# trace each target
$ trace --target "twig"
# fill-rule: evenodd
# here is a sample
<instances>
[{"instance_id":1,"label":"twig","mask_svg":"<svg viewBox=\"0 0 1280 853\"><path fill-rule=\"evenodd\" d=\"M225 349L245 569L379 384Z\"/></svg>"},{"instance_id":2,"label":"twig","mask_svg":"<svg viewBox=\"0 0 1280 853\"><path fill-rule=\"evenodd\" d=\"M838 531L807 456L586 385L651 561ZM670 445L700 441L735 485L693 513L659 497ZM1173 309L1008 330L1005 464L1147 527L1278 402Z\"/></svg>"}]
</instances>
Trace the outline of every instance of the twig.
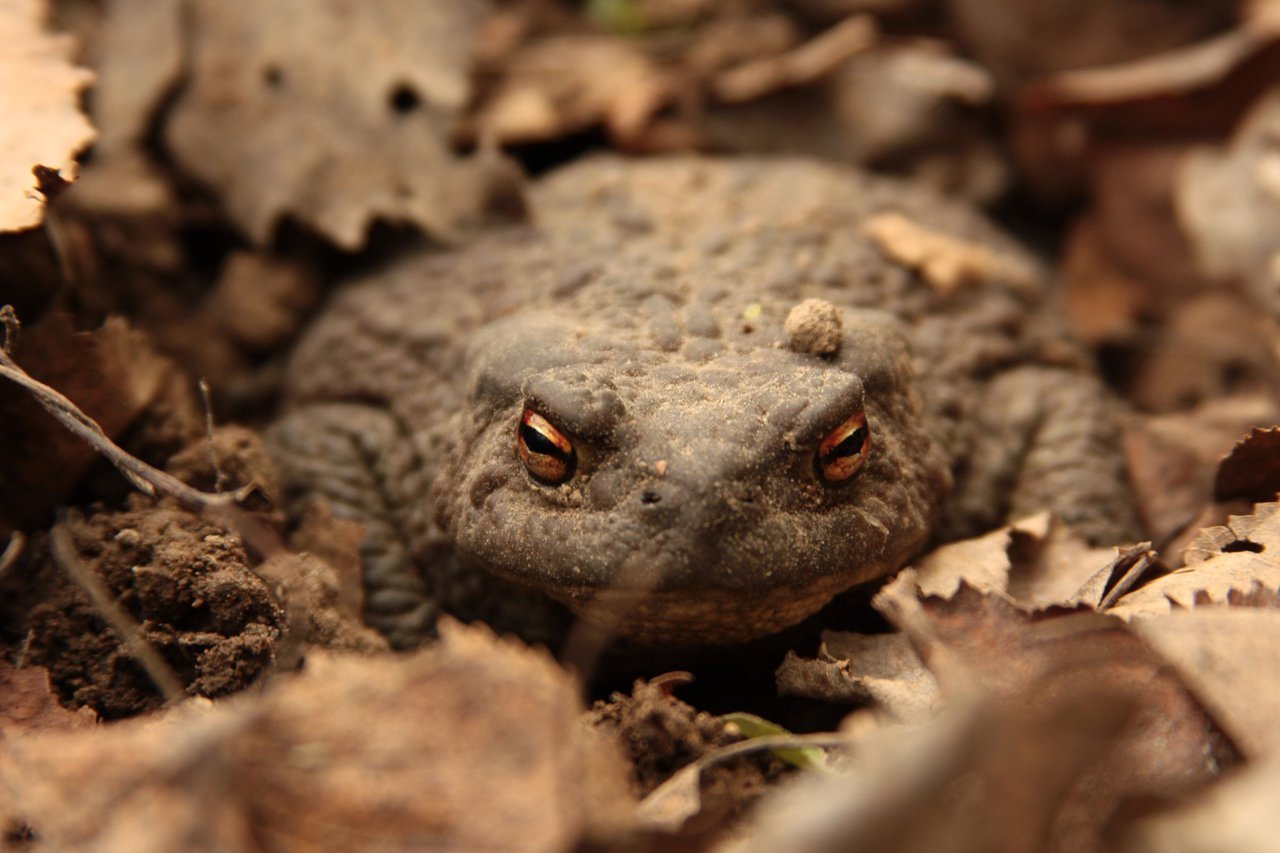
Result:
<instances>
[{"instance_id":1,"label":"twig","mask_svg":"<svg viewBox=\"0 0 1280 853\"><path fill-rule=\"evenodd\" d=\"M225 475L219 463L214 442L214 423L210 389L208 382L202 377L198 383L205 415L205 426L209 461L215 476L214 493L224 493L226 481Z\"/></svg>"},{"instance_id":2,"label":"twig","mask_svg":"<svg viewBox=\"0 0 1280 853\"><path fill-rule=\"evenodd\" d=\"M3 337L0 347L7 355L16 345L21 326L15 311L11 305L0 306L0 323L3 327Z\"/></svg>"},{"instance_id":3,"label":"twig","mask_svg":"<svg viewBox=\"0 0 1280 853\"><path fill-rule=\"evenodd\" d=\"M233 491L214 494L201 491L135 457L114 443L96 422L81 411L73 402L56 390L30 376L12 358L7 349L0 349L0 376L14 382L27 390L46 411L111 462L136 488L149 496L163 494L175 499L183 508L203 513L238 533L251 551L264 558L285 549L277 532L242 506L249 500L262 494L260 488L252 483ZM4 328L4 343L11 346L20 326L11 306L0 307L0 323Z\"/></svg>"},{"instance_id":4,"label":"twig","mask_svg":"<svg viewBox=\"0 0 1280 853\"><path fill-rule=\"evenodd\" d=\"M8 545L0 556L0 580L4 577L10 568L14 565L24 549L26 541L25 536L19 531L12 531Z\"/></svg>"},{"instance_id":5,"label":"twig","mask_svg":"<svg viewBox=\"0 0 1280 853\"><path fill-rule=\"evenodd\" d=\"M105 457L139 490L150 496L162 493L174 498L188 508L202 509L237 505L257 489L251 484L231 493L217 494L205 493L131 455L113 442L96 422L83 413L75 404L59 392L30 377L6 352L0 351L0 375L27 389L40 405L71 431L80 437Z\"/></svg>"},{"instance_id":6,"label":"twig","mask_svg":"<svg viewBox=\"0 0 1280 853\"><path fill-rule=\"evenodd\" d=\"M185 698L185 690L181 681L167 662L142 636L140 627L114 597L97 574L84 565L77 553L65 523L60 521L51 529L50 548L52 559L88 596L92 605L127 646L132 656L142 667L168 704L174 704Z\"/></svg>"}]
</instances>

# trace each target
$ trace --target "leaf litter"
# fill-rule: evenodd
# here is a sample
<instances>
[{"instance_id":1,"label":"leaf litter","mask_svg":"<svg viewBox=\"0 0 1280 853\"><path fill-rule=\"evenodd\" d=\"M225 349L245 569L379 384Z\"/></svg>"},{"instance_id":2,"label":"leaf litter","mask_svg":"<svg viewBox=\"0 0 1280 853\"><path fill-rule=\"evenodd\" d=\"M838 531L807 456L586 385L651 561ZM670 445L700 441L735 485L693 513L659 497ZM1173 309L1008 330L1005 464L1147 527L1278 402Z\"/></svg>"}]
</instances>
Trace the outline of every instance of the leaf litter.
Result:
<instances>
[{"instance_id":1,"label":"leaf litter","mask_svg":"<svg viewBox=\"0 0 1280 853\"><path fill-rule=\"evenodd\" d=\"M42 223L46 202L77 177L76 155L92 142L96 132L79 108L79 95L92 81L91 71L71 63L72 44L69 37L45 31L46 5L40 0L10 0L0 11L0 81L0 113L5 119L0 125L0 221L0 233L31 229Z\"/></svg>"},{"instance_id":2,"label":"leaf litter","mask_svg":"<svg viewBox=\"0 0 1280 853\"><path fill-rule=\"evenodd\" d=\"M1272 3L1169 6L953 0L954 30L911 2L628 0L579 8L536 0L364 7L113 1L82 20L98 81L89 107L100 132L80 183L57 200L45 231L0 243L0 286L32 320L5 352L80 431L67 436L18 387L0 390L0 535L0 823L6 847L174 848L197 836L223 849L439 846L543 849L1070 850L1248 850L1274 847L1277 571L1275 240L1243 214L1269 211L1268 71L1276 57ZM740 665L742 683L777 666L776 691L673 695L678 679L643 680L586 711L580 696L605 693L520 643L447 623L429 649L397 656L361 622L360 530L319 505L287 524L272 469L257 439L283 358L340 266L377 262L390 251L378 222L457 241L489 215L522 216L518 180L497 144L537 170L599 143L634 151L781 151L872 165L990 202L1012 185L1045 199L1082 195L1086 206L1043 219L1073 235L1062 258L1070 318L1134 409L1125 445L1150 541L1097 550L1049 515L1019 520L984 536L936 547L873 598L884 625L864 611ZM47 123L6 124L38 139L67 179L91 133L74 100L87 81L65 37L40 35L46 79L12 94L59 105ZM1002 259L925 251L928 235L889 235L948 298L961 298L970 270ZM1025 42L1066 10L1083 15L1071 39ZM95 453L106 453L152 495L136 495ZM250 427L214 425L214 411L248 416ZM193 389L201 376L213 387L203 406ZM37 32L46 9L28 3Z\"/></svg>"}]
</instances>

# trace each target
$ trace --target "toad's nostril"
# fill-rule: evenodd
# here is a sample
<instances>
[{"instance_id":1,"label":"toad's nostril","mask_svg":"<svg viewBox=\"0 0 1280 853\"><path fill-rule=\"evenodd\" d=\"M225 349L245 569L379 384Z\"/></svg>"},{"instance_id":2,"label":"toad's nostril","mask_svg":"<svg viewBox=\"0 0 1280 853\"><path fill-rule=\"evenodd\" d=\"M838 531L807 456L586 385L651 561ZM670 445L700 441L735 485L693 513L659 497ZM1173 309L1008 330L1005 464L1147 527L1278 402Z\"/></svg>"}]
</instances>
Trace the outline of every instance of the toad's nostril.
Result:
<instances>
[{"instance_id":1,"label":"toad's nostril","mask_svg":"<svg viewBox=\"0 0 1280 853\"><path fill-rule=\"evenodd\" d=\"M648 505L657 504L662 500L661 495L654 491L646 490L641 494L641 503Z\"/></svg>"}]
</instances>

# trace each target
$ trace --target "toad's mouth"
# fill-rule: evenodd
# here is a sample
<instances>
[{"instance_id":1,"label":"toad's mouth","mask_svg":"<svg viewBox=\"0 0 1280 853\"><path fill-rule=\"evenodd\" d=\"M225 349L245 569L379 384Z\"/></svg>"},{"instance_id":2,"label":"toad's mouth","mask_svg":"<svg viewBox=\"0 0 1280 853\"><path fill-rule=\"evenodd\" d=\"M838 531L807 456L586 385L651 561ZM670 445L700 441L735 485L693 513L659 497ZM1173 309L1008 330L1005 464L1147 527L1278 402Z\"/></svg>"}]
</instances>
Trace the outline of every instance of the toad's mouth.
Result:
<instances>
[{"instance_id":1,"label":"toad's mouth","mask_svg":"<svg viewBox=\"0 0 1280 853\"><path fill-rule=\"evenodd\" d=\"M788 586L750 595L730 589L674 590L660 591L621 586L604 589L583 589L561 588L551 595L566 604L581 619L608 632L640 644L669 645L715 645L739 643L775 633L796 624L816 612L850 584L844 577L829 576L818 579L801 589Z\"/></svg>"},{"instance_id":2,"label":"toad's mouth","mask_svg":"<svg viewBox=\"0 0 1280 853\"><path fill-rule=\"evenodd\" d=\"M564 603L581 619L608 632L645 645L709 645L738 643L772 634L801 622L851 586L885 575L898 568L903 560L897 556L841 566L793 566L782 572L741 571L750 582L722 583L734 577L732 560L700 548L674 568L670 563L671 551L662 551L663 560L650 551L634 551L609 574L610 582L594 583L597 577L550 578L490 565L489 570Z\"/></svg>"}]
</instances>

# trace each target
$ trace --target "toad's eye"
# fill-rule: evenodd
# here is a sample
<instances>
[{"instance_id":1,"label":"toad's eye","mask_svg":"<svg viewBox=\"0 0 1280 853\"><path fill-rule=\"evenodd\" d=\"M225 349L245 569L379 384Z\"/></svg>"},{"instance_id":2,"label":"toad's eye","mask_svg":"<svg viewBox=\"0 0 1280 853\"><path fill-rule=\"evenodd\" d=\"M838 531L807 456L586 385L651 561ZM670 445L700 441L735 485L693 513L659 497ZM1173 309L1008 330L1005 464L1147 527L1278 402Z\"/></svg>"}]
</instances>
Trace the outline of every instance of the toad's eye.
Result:
<instances>
[{"instance_id":1,"label":"toad's eye","mask_svg":"<svg viewBox=\"0 0 1280 853\"><path fill-rule=\"evenodd\" d=\"M548 485L559 485L572 477L576 466L576 452L569 438L546 419L532 410L525 408L518 430L517 452L526 469L534 479Z\"/></svg>"},{"instance_id":2,"label":"toad's eye","mask_svg":"<svg viewBox=\"0 0 1280 853\"><path fill-rule=\"evenodd\" d=\"M858 413L847 419L823 439L815 454L815 470L820 481L827 486L838 486L851 481L864 465L870 450L870 431L864 414Z\"/></svg>"}]
</instances>

